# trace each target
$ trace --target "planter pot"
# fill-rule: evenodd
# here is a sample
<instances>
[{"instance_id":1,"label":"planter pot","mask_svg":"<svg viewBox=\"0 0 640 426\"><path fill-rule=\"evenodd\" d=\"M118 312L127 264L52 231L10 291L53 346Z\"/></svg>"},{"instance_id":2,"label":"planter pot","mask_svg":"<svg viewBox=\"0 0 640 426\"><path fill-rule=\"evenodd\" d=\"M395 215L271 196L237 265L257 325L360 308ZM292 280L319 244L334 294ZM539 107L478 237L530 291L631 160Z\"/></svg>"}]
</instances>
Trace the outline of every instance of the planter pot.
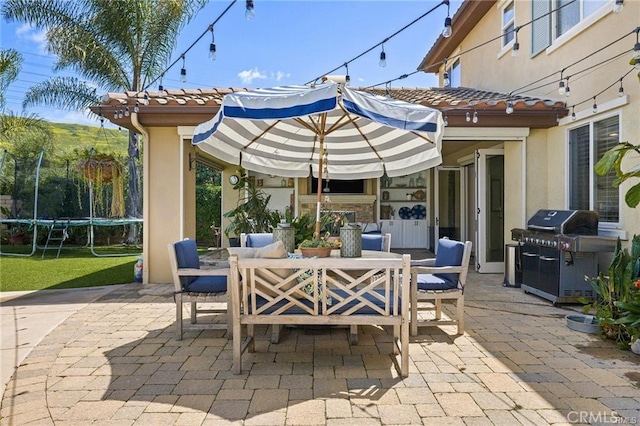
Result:
<instances>
[{"instance_id":1,"label":"planter pot","mask_svg":"<svg viewBox=\"0 0 640 426\"><path fill-rule=\"evenodd\" d=\"M573 330L591 334L597 334L599 331L599 327L597 319L595 317L586 315L578 314L573 314L565 316L567 323L567 327Z\"/></svg>"},{"instance_id":2,"label":"planter pot","mask_svg":"<svg viewBox=\"0 0 640 426\"><path fill-rule=\"evenodd\" d=\"M332 248L330 247L323 248L315 247L310 247L306 248L300 248L301 253L305 257L318 257L320 258L329 257L331 253Z\"/></svg>"},{"instance_id":3,"label":"planter pot","mask_svg":"<svg viewBox=\"0 0 640 426\"><path fill-rule=\"evenodd\" d=\"M238 237L230 237L228 238L229 242L229 246L232 247L240 247L240 238Z\"/></svg>"}]
</instances>

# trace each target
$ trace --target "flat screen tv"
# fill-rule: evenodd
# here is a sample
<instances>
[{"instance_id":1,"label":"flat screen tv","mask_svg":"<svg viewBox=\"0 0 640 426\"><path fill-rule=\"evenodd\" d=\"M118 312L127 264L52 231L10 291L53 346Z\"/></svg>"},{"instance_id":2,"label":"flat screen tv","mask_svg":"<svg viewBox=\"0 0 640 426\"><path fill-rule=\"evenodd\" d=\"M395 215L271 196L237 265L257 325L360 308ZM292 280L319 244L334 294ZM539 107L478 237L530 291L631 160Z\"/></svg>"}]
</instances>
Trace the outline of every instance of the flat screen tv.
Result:
<instances>
[{"instance_id":1,"label":"flat screen tv","mask_svg":"<svg viewBox=\"0 0 640 426\"><path fill-rule=\"evenodd\" d=\"M364 179L359 179L357 180L335 180L323 181L323 193L353 194L363 194L365 189L365 183ZM311 193L317 194L318 180L317 178L312 178L311 185Z\"/></svg>"}]
</instances>

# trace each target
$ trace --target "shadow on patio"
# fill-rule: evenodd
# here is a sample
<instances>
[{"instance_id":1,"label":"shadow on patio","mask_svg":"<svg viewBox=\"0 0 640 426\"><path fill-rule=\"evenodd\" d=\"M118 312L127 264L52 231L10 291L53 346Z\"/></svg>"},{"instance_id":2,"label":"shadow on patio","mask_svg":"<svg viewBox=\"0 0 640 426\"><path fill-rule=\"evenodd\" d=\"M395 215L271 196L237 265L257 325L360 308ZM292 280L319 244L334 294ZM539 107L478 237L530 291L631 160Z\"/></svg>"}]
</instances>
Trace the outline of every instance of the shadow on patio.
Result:
<instances>
[{"instance_id":1,"label":"shadow on patio","mask_svg":"<svg viewBox=\"0 0 640 426\"><path fill-rule=\"evenodd\" d=\"M183 341L174 340L174 307L168 294L140 294L137 286L130 286L104 297L76 313L45 338L18 369L3 399L2 416L16 424L42 419L80 422L105 420L124 423L169 423L208 424L244 419L246 424L270 424L437 423L486 419L492 423L515 424L570 423L579 413L637 422L640 405L639 371L640 357L616 348L613 342L566 328L564 315L581 307L577 306L553 307L549 302L501 285L502 276L470 274L466 297L466 335L456 337L454 326L424 329L410 343L410 377L400 380L392 364L390 335L376 327L361 327L359 345L349 346L345 329L286 329L279 345L270 345L268 329L262 326L256 353L243 356L243 375L231 374L231 346L223 331L187 332Z\"/></svg>"}]
</instances>

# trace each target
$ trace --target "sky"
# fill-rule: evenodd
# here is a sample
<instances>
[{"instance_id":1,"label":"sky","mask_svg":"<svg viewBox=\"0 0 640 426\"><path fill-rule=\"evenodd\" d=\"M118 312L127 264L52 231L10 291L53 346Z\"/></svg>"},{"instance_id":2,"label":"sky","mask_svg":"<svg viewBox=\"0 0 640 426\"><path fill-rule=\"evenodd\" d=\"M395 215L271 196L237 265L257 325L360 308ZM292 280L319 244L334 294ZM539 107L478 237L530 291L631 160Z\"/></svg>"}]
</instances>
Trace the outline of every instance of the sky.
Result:
<instances>
[{"instance_id":1,"label":"sky","mask_svg":"<svg viewBox=\"0 0 640 426\"><path fill-rule=\"evenodd\" d=\"M433 0L387 1L367 0L299 1L255 0L254 19L245 18L245 1L238 0L216 24L214 30L217 53L215 62L209 59L210 32L206 34L191 50L186 50L222 13L232 1L212 0L181 31L168 66L185 51L186 84L180 82L181 59L168 71L163 80L164 88L222 88L233 87L252 88L307 83L340 66L333 74L347 74L343 64L390 37L384 45L387 61L386 67L379 67L380 46L348 64L352 87L366 87L391 80L414 71L441 33L448 8L443 5L398 34L393 35L441 2ZM24 60L20 76L7 90L7 110L21 112L24 93L34 84L54 76L76 76L70 71L53 72L56 58L46 52L45 32L23 24L1 20L0 45L1 49L14 48L23 55ZM34 107L24 111L53 122L99 125L99 121L80 112L55 109L50 107ZM432 87L438 84L436 75L420 72L405 79L391 83L391 87ZM460 5L461 0L451 0L451 17ZM149 90L158 90L155 82ZM98 88L100 94L107 92Z\"/></svg>"}]
</instances>

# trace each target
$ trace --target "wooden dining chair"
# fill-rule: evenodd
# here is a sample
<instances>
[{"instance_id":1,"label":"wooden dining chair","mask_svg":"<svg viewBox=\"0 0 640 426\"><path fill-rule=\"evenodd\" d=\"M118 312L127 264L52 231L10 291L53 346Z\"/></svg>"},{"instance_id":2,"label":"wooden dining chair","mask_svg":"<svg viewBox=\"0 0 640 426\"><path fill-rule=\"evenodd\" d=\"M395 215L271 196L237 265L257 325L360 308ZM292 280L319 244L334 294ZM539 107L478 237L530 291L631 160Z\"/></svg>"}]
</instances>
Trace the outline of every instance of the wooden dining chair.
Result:
<instances>
[{"instance_id":1,"label":"wooden dining chair","mask_svg":"<svg viewBox=\"0 0 640 426\"><path fill-rule=\"evenodd\" d=\"M417 335L419 326L457 325L457 334L464 334L464 292L472 248L471 241L462 242L449 239L445 237L439 240L435 259L411 260L411 287L410 291L411 315L411 336ZM447 320L442 319L442 300L456 301L456 313L454 318ZM427 309L421 302L425 301L432 302L435 307L435 318L430 320L418 318L419 311L434 310L431 306Z\"/></svg>"},{"instance_id":2,"label":"wooden dining chair","mask_svg":"<svg viewBox=\"0 0 640 426\"><path fill-rule=\"evenodd\" d=\"M232 328L231 320L232 316L227 307L227 284L229 269L200 269L199 257L195 240L187 239L174 243L168 243L169 258L174 282L174 298L176 305L176 323L177 339L182 340L183 329L227 329L230 337ZM227 318L227 323L198 323L197 314L224 314ZM191 303L191 321L187 324L183 323L183 303ZM198 308L198 303L223 303L225 308Z\"/></svg>"}]
</instances>

